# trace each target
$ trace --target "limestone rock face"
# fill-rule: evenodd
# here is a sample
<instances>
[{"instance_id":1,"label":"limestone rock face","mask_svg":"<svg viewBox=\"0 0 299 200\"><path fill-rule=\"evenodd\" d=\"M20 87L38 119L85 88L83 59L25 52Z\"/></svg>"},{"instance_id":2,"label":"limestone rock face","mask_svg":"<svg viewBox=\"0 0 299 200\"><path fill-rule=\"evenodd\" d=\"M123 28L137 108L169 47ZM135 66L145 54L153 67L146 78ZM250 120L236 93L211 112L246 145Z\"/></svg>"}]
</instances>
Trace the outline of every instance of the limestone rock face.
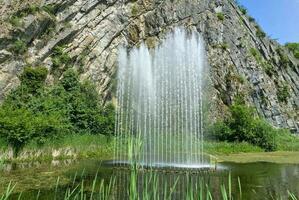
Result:
<instances>
[{"instance_id":1,"label":"limestone rock face","mask_svg":"<svg viewBox=\"0 0 299 200\"><path fill-rule=\"evenodd\" d=\"M70 57L72 61L71 66L77 69L81 74L81 78L92 80L95 84L104 101L110 100L113 96L114 80L116 70L118 49L119 45L137 46L144 40L150 48L157 45L163 38L167 32L171 31L174 27L181 26L198 31L205 38L209 69L207 76L210 81L210 108L211 118L215 119L225 115L228 106L241 97L250 105L254 106L259 114L276 127L287 128L295 133L299 133L299 62L285 49L276 42L264 35L253 19L243 13L233 0L45 0L9 1L5 0L1 3L0 42L0 96L2 100L8 92L19 84L17 76L26 65L43 65L51 69L53 49L58 46L63 46L65 51ZM37 11L33 12L29 11L19 18L11 18L19 11L34 6L39 7ZM27 51L20 53L15 51L16 42L21 40ZM50 85L54 75L50 74L48 78Z\"/></svg>"}]
</instances>

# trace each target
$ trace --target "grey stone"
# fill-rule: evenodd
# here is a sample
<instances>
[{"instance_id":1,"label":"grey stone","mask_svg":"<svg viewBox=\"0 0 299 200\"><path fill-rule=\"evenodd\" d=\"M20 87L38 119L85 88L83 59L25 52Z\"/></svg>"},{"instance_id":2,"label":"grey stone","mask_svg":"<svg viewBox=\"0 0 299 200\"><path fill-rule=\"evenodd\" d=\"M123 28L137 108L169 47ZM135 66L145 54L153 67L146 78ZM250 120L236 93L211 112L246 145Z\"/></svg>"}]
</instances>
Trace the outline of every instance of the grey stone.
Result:
<instances>
[{"instance_id":1,"label":"grey stone","mask_svg":"<svg viewBox=\"0 0 299 200\"><path fill-rule=\"evenodd\" d=\"M26 63L39 63L51 68L51 55L54 47L58 45L66 45L65 51L74 59L74 68L79 68L79 56L85 54L81 80L89 79L95 83L104 100L112 96L109 86L116 70L117 56L117 51L120 45L126 44L130 48L151 37L155 37L157 43L161 42L166 33L178 26L195 29L202 34L206 44L208 62L210 67L207 71L209 94L210 114L209 119L222 118L227 112L227 106L234 102L237 95L242 94L247 104L254 106L261 117L265 117L270 123L277 127L290 129L299 134L299 115L298 111L299 103L299 61L286 51L286 55L290 60L290 66L286 68L280 67L280 59L276 49L283 48L277 42L266 37L260 38L256 37L256 24L249 21L247 16L243 15L234 1L228 0L189 0L185 1L171 0L140 0L134 1L124 0L120 1L114 0L82 0L73 1L51 0L42 1L41 5L54 3L59 5L60 9L54 18L43 12L34 15L29 15L23 19L24 25L22 29L15 29L5 23L3 19L8 17L20 7L8 6L3 7L3 15L0 19L4 25L0 24L1 31L0 40L0 98L1 100L10 90L18 85L17 76ZM6 44L17 30L18 36L25 39L30 48L26 55L15 57L8 54L9 50ZM288 85L290 92L290 97L287 104L278 101L277 94L277 86L282 84ZM46 39L41 37L50 23L55 23L56 27L52 36ZM267 73L262 63L269 62L273 69L271 76ZM251 53L251 49L256 49L260 55L261 60L257 60ZM225 20L219 20L217 15L220 11L225 15ZM53 76L49 75L47 83L53 83ZM227 74L232 74L231 80L227 80Z\"/></svg>"}]
</instances>

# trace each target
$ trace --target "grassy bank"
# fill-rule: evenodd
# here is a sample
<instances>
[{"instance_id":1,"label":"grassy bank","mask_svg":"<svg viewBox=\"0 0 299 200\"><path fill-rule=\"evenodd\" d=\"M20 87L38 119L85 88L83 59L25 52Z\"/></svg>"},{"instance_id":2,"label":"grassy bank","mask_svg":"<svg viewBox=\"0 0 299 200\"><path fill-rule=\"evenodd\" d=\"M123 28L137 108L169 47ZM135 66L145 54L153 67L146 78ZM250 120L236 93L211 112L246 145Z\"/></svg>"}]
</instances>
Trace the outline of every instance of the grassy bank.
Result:
<instances>
[{"instance_id":1,"label":"grassy bank","mask_svg":"<svg viewBox=\"0 0 299 200\"><path fill-rule=\"evenodd\" d=\"M18 157L14 159L6 158L6 160L22 161L29 160L46 160L76 158L80 159L89 158L94 158L106 160L113 159L114 138L105 135L77 134L70 134L59 139L53 140L47 140L43 145L39 145L36 141L32 141L24 146L24 147L19 153ZM299 138L295 136L283 133L280 133L277 137L277 151L273 152L265 152L265 150L260 147L244 142L238 143L224 142L220 142L208 140L204 141L204 149L205 153L213 155L220 159L218 161L247 162L255 162L260 161L284 163L299 163L299 143ZM8 154L9 150L8 145L4 140L0 138L0 160L4 157L3 154Z\"/></svg>"},{"instance_id":2,"label":"grassy bank","mask_svg":"<svg viewBox=\"0 0 299 200\"><path fill-rule=\"evenodd\" d=\"M43 145L39 145L36 141L32 141L24 146L19 153L17 157L12 159L7 157L9 151L8 144L2 139L0 139L1 148L0 149L0 158L7 160L19 161L46 160L76 158L80 159L87 158L110 159L113 157L113 150L114 138L102 135L98 135L82 134L83 135L75 134L71 134L66 136L59 139L53 140L47 140Z\"/></svg>"},{"instance_id":3,"label":"grassy bank","mask_svg":"<svg viewBox=\"0 0 299 200\"><path fill-rule=\"evenodd\" d=\"M299 137L297 136L291 135L285 132L279 132L276 137L277 150L272 152L265 152L265 150L259 147L245 142L239 143L222 142L212 141L205 141L205 151L209 154L211 154L217 157L219 162L236 162L240 163L257 162L287 163L290 164L299 164Z\"/></svg>"}]
</instances>

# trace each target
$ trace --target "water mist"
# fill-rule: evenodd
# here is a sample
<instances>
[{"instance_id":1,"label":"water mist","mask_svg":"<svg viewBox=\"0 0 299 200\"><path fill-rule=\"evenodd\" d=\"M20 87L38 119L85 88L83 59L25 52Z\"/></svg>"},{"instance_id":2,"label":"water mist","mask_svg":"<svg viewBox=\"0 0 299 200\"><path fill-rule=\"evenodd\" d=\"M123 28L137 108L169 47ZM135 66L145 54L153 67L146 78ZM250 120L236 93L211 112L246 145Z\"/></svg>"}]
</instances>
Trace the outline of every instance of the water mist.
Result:
<instances>
[{"instance_id":1,"label":"water mist","mask_svg":"<svg viewBox=\"0 0 299 200\"><path fill-rule=\"evenodd\" d=\"M205 66L205 58L204 43L201 37L197 32L189 31L179 28L177 28L166 36L162 43L151 50L143 43L138 47L128 50L125 47L120 49L118 62L117 89L117 100L116 125L115 129L117 140L115 147L115 162L123 163L129 159L129 151L130 145L122 144L129 138L137 138L141 140L141 145L137 147L134 145L130 159L141 165L152 166L166 165L173 166L180 164L188 166L203 164L203 107L202 103L203 95L203 73Z\"/></svg>"}]
</instances>

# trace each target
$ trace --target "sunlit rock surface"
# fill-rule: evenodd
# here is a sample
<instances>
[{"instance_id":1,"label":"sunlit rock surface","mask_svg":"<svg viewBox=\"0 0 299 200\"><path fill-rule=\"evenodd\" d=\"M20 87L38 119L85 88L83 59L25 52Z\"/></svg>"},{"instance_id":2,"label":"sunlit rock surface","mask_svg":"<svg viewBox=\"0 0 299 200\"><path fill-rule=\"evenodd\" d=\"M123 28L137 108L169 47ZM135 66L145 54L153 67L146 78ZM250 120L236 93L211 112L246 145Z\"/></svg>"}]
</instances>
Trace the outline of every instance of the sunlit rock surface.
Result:
<instances>
[{"instance_id":1,"label":"sunlit rock surface","mask_svg":"<svg viewBox=\"0 0 299 200\"><path fill-rule=\"evenodd\" d=\"M255 107L259 114L276 127L287 128L294 132L299 132L299 72L298 61L275 41L265 37L259 37L257 24L241 12L236 3L231 0L139 0L135 1L123 0L65 0L53 0L43 1L39 0L15 1L3 0L0 4L0 98L3 99L8 92L19 84L17 76L26 65L44 65L51 69L52 63L51 55L55 46L65 46L64 50L72 59L72 66L80 71L82 80L87 78L95 82L104 101L111 100L115 95L115 77L118 49L120 45L127 44L131 47L137 46L143 41L153 47L161 42L167 33L175 27L182 26L194 29L202 35L205 41L208 60L210 67L210 101L209 119L213 120L226 114L228 105L232 104L241 95L247 103ZM19 10L29 6L36 5L42 8L51 5L55 6L54 12L47 12L43 9L21 18L18 26L10 24L9 19ZM27 51L18 56L11 48L17 39L24 41ZM290 96L282 103L278 98L279 90L285 86ZM48 83L52 83L53 77L49 74Z\"/></svg>"}]
</instances>

